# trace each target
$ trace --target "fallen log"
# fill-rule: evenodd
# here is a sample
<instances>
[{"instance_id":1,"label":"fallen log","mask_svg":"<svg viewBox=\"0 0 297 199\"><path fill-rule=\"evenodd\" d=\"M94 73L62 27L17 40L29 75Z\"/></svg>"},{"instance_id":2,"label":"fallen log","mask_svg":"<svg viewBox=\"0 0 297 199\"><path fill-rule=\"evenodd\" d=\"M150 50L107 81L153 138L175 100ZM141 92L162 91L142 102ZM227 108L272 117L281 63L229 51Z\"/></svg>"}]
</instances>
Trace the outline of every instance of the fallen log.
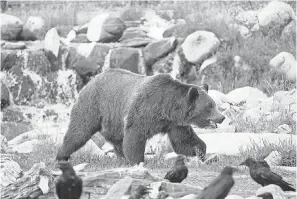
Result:
<instances>
[{"instance_id":1,"label":"fallen log","mask_svg":"<svg viewBox=\"0 0 297 199\"><path fill-rule=\"evenodd\" d=\"M180 183L171 183L163 180L162 178L156 177L150 174L147 169L138 167L120 168L103 171L93 172L79 172L84 168L86 164L82 164L74 167L78 176L81 176L83 183L83 193L81 199L104 198L104 199L115 198L119 198L124 195L129 195L131 191L134 191L137 186L141 184L152 188L149 195L152 199L157 198L159 191L165 191L170 195L175 198L181 197L192 193L198 195L202 188L195 187ZM58 177L61 173L58 171L52 171L48 170L43 162L33 165L33 167L14 183L2 188L1 198L5 199L40 198L55 199L55 183Z\"/></svg>"}]
</instances>

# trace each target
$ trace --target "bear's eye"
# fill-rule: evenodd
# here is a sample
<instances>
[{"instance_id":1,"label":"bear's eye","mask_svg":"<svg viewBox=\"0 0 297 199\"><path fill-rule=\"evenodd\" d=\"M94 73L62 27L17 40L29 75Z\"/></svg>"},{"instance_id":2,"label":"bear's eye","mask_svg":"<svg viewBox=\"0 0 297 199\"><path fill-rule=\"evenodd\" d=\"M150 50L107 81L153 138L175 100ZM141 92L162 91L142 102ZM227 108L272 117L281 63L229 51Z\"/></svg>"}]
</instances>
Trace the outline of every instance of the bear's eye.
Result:
<instances>
[{"instance_id":1,"label":"bear's eye","mask_svg":"<svg viewBox=\"0 0 297 199\"><path fill-rule=\"evenodd\" d=\"M214 104L210 102L209 102L207 106L209 109L213 109L214 108Z\"/></svg>"}]
</instances>

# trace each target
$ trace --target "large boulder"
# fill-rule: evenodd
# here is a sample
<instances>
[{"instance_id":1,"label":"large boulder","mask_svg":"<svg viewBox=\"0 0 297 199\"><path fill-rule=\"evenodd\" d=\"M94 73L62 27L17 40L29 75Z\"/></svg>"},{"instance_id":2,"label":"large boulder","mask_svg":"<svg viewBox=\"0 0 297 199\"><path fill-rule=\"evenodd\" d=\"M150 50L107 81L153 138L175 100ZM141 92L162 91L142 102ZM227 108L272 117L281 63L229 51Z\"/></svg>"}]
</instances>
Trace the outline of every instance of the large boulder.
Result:
<instances>
[{"instance_id":1,"label":"large boulder","mask_svg":"<svg viewBox=\"0 0 297 199\"><path fill-rule=\"evenodd\" d=\"M172 38L167 38L159 41L148 44L143 50L144 58L146 62L147 66L151 66L159 59L167 55L176 48L177 42L176 38L174 37L170 37Z\"/></svg>"},{"instance_id":2,"label":"large boulder","mask_svg":"<svg viewBox=\"0 0 297 199\"><path fill-rule=\"evenodd\" d=\"M122 41L131 39L136 38L149 38L146 33L146 32L140 29L132 28L127 28L123 33L122 37L118 40L121 42Z\"/></svg>"},{"instance_id":3,"label":"large boulder","mask_svg":"<svg viewBox=\"0 0 297 199\"><path fill-rule=\"evenodd\" d=\"M33 16L29 16L29 17L23 28L23 30L20 37L21 37L22 40L33 40L31 41L38 40L43 40L46 32L45 22L43 18L41 17Z\"/></svg>"},{"instance_id":4,"label":"large boulder","mask_svg":"<svg viewBox=\"0 0 297 199\"><path fill-rule=\"evenodd\" d=\"M55 57L58 57L59 52L61 43L60 41L60 37L56 28L51 28L46 34L44 40L44 49L51 51Z\"/></svg>"},{"instance_id":5,"label":"large boulder","mask_svg":"<svg viewBox=\"0 0 297 199\"><path fill-rule=\"evenodd\" d=\"M125 26L124 22L120 19L115 17L111 17L109 13L104 13L97 16L90 21L88 26L87 37L89 41L94 42L105 42L103 43L112 42L116 42L119 40L123 33L126 27Z\"/></svg>"},{"instance_id":6,"label":"large boulder","mask_svg":"<svg viewBox=\"0 0 297 199\"><path fill-rule=\"evenodd\" d=\"M278 186L273 184L272 184L259 188L256 192L256 194L257 196L265 193L271 193L273 198L278 199L287 199L287 198L284 191Z\"/></svg>"},{"instance_id":7,"label":"large boulder","mask_svg":"<svg viewBox=\"0 0 297 199\"><path fill-rule=\"evenodd\" d=\"M2 13L0 14L1 22L1 39L6 40L16 40L19 35L21 34L23 27L23 22L17 17L10 15Z\"/></svg>"},{"instance_id":8,"label":"large boulder","mask_svg":"<svg viewBox=\"0 0 297 199\"><path fill-rule=\"evenodd\" d=\"M297 68L296 64L297 64L295 57L290 53L286 52L282 52L280 53L270 60L269 65L275 70L281 74L286 76L287 79L294 82L296 81L296 72Z\"/></svg>"},{"instance_id":9,"label":"large boulder","mask_svg":"<svg viewBox=\"0 0 297 199\"><path fill-rule=\"evenodd\" d=\"M92 60L88 59L83 59L78 61L74 64L73 68L77 71L78 75L82 78L83 84L85 85L89 82L91 77L96 75L99 71L99 69L96 64Z\"/></svg>"},{"instance_id":10,"label":"large boulder","mask_svg":"<svg viewBox=\"0 0 297 199\"><path fill-rule=\"evenodd\" d=\"M164 38L168 37L172 37L173 36L177 38L185 38L189 35L193 33L198 30L197 28L192 26L191 24L181 23L180 24L176 24L168 28L163 32L163 36Z\"/></svg>"},{"instance_id":11,"label":"large boulder","mask_svg":"<svg viewBox=\"0 0 297 199\"><path fill-rule=\"evenodd\" d=\"M235 22L246 27L250 29L256 24L257 24L258 18L257 20L257 16L258 12L256 11L250 10L248 11L240 12L235 18Z\"/></svg>"},{"instance_id":12,"label":"large boulder","mask_svg":"<svg viewBox=\"0 0 297 199\"><path fill-rule=\"evenodd\" d=\"M131 48L117 48L111 51L111 52L109 64L109 68L120 68L128 70L132 72L140 74L142 73L139 66L140 64L141 59L139 49Z\"/></svg>"},{"instance_id":13,"label":"large boulder","mask_svg":"<svg viewBox=\"0 0 297 199\"><path fill-rule=\"evenodd\" d=\"M29 70L36 73L37 74L43 76L47 74L49 72L53 70L52 65L48 59L48 58L43 50L39 50L28 49L24 50L17 50L13 51L9 50L2 50L1 53L2 57L4 58L3 63L2 70L4 69L8 70L12 69L13 66L19 68L23 70Z\"/></svg>"},{"instance_id":14,"label":"large boulder","mask_svg":"<svg viewBox=\"0 0 297 199\"><path fill-rule=\"evenodd\" d=\"M1 48L1 71L6 70L8 70L13 67L16 63L17 57L17 53L13 52L14 51L2 50Z\"/></svg>"},{"instance_id":15,"label":"large boulder","mask_svg":"<svg viewBox=\"0 0 297 199\"><path fill-rule=\"evenodd\" d=\"M143 47L147 45L152 42L153 42L153 39L149 38L146 38L138 37L136 38L126 39L119 42L123 45L121 46L128 47Z\"/></svg>"},{"instance_id":16,"label":"large boulder","mask_svg":"<svg viewBox=\"0 0 297 199\"><path fill-rule=\"evenodd\" d=\"M215 90L209 90L208 93L210 97L214 100L218 107L222 106L225 103L232 104L235 102L233 101L223 93L219 91Z\"/></svg>"},{"instance_id":17,"label":"large boulder","mask_svg":"<svg viewBox=\"0 0 297 199\"><path fill-rule=\"evenodd\" d=\"M31 100L33 95L34 95L35 90L35 86L33 81L29 75L25 75L17 79L17 82L19 82L19 84L17 84L11 87L10 88L11 91L13 96L14 102L19 105L24 105L28 104Z\"/></svg>"},{"instance_id":18,"label":"large boulder","mask_svg":"<svg viewBox=\"0 0 297 199\"><path fill-rule=\"evenodd\" d=\"M105 58L111 48L111 47L105 44L91 43L83 43L85 44L80 44L76 46L72 46L67 49L68 55L66 63L66 67L71 69L74 68L77 70L80 75L89 74L91 68L91 70L93 75L98 73L96 72L101 72L105 61ZM91 63L91 65L83 65L82 62ZM82 60L87 60L85 61Z\"/></svg>"},{"instance_id":19,"label":"large boulder","mask_svg":"<svg viewBox=\"0 0 297 199\"><path fill-rule=\"evenodd\" d=\"M258 14L258 20L259 24L258 24L261 30L264 34L279 34L282 29L293 19L296 17L293 8L288 4L284 2L275 0L270 2L269 2L267 6L262 9Z\"/></svg>"},{"instance_id":20,"label":"large boulder","mask_svg":"<svg viewBox=\"0 0 297 199\"><path fill-rule=\"evenodd\" d=\"M247 87L238 88L231 91L226 95L226 97L233 101L236 104L245 104L246 108L252 108L257 106L260 105L261 102L267 99L267 96L260 90L256 88L250 87L247 86Z\"/></svg>"},{"instance_id":21,"label":"large boulder","mask_svg":"<svg viewBox=\"0 0 297 199\"><path fill-rule=\"evenodd\" d=\"M220 40L218 39L214 33L207 31L197 31L187 36L181 47L185 56L185 57L190 63L198 65L202 64L204 60L205 60L215 53L218 48L220 44Z\"/></svg>"}]
</instances>

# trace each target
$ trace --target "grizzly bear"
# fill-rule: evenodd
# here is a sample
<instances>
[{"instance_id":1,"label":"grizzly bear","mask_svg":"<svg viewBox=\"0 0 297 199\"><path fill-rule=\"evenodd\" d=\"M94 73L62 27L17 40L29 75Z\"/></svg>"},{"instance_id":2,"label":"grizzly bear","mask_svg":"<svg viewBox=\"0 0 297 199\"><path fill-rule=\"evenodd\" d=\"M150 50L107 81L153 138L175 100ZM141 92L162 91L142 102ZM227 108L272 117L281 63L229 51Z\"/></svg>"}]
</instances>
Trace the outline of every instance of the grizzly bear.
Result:
<instances>
[{"instance_id":1,"label":"grizzly bear","mask_svg":"<svg viewBox=\"0 0 297 199\"><path fill-rule=\"evenodd\" d=\"M71 111L70 122L61 147L59 148L56 159L59 160L68 160L71 154L80 149L98 130L106 140L114 146L114 150L117 155L125 158L132 164L138 164L144 161L144 156L146 141L158 133L167 133L173 149L176 153L188 156L194 156L198 149L204 157L206 151L206 145L196 134L190 125L195 125L201 127L209 126L210 122L221 123L225 118L217 109L215 103L207 93L208 89L207 85L200 87L175 80L168 74L160 74L152 76L139 75L123 69L109 69L104 72L97 75L80 91L79 96Z\"/></svg>"}]
</instances>

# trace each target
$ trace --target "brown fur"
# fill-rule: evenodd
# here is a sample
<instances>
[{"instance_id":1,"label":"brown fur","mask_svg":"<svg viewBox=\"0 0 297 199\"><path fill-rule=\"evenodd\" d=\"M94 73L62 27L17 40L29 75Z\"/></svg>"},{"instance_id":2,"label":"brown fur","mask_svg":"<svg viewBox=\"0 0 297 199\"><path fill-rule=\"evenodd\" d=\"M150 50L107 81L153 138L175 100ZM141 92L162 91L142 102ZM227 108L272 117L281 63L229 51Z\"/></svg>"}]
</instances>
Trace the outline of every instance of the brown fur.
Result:
<instances>
[{"instance_id":1,"label":"brown fur","mask_svg":"<svg viewBox=\"0 0 297 199\"><path fill-rule=\"evenodd\" d=\"M57 160L67 160L71 154L81 148L98 130L104 136L107 141L114 145L117 155L123 156L132 163L144 162L144 155L146 140L161 132L167 133L172 144L173 149L177 152L185 155L192 156L196 148L205 152L206 148L205 144L194 132L190 125L192 124L200 126L208 125L210 120L219 123L224 120L224 116L217 111L215 103L202 88L192 85L182 83L173 79L167 74L160 74L153 76L144 76L120 69L109 69L91 80L80 93L78 99L71 112L69 128L64 138L64 142L57 154Z\"/></svg>"}]
</instances>

